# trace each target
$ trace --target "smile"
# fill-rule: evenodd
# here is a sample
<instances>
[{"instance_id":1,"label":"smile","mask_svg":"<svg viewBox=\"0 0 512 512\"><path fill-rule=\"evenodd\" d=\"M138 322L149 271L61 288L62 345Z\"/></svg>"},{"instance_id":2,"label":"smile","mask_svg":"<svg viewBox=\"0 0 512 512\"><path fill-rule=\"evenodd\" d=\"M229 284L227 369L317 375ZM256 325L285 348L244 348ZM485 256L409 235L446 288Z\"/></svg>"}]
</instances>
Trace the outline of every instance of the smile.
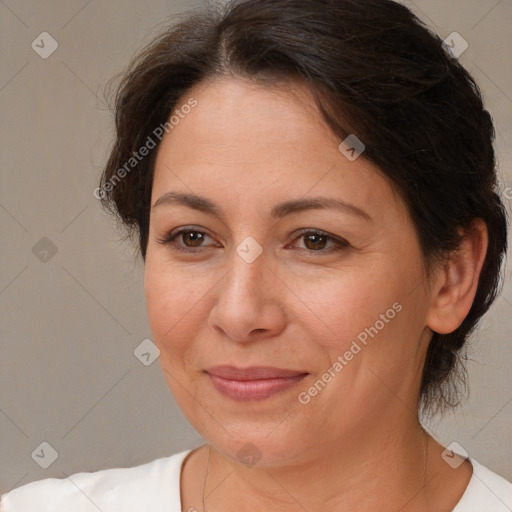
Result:
<instances>
[{"instance_id":1,"label":"smile","mask_svg":"<svg viewBox=\"0 0 512 512\"><path fill-rule=\"evenodd\" d=\"M239 401L253 401L265 399L287 390L291 388L305 378L309 373L265 367L255 367L244 370L232 367L223 366L225 367L217 367L206 371L215 389L224 396Z\"/></svg>"}]
</instances>

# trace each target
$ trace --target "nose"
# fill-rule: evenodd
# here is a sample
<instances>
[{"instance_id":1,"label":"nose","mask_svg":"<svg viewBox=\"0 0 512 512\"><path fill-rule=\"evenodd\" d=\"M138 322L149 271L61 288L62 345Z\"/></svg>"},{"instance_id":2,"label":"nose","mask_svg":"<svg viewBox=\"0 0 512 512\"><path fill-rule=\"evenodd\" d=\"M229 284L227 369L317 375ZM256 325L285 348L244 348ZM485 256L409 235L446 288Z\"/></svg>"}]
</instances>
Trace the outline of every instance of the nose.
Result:
<instances>
[{"instance_id":1,"label":"nose","mask_svg":"<svg viewBox=\"0 0 512 512\"><path fill-rule=\"evenodd\" d=\"M246 342L279 336L286 326L285 301L284 293L286 289L274 270L270 268L264 252L255 261L248 263L234 253L232 268L215 288L216 294L214 304L210 312L209 319L210 326L223 336L237 342Z\"/></svg>"}]
</instances>

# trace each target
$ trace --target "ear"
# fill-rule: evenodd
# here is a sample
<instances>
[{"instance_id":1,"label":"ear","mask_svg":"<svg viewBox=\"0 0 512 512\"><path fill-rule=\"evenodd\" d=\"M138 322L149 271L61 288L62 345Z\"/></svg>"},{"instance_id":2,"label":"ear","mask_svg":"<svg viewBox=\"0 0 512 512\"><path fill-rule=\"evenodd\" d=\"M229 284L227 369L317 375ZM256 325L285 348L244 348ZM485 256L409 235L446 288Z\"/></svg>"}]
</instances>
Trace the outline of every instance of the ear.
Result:
<instances>
[{"instance_id":1,"label":"ear","mask_svg":"<svg viewBox=\"0 0 512 512\"><path fill-rule=\"evenodd\" d=\"M439 272L432 288L432 300L427 319L427 326L435 332L442 334L448 334L457 329L467 315L472 305L477 289L480 275L487 251L488 243L488 233L486 225L482 219L475 219L465 232L464 237L460 245L443 268Z\"/></svg>"}]
</instances>

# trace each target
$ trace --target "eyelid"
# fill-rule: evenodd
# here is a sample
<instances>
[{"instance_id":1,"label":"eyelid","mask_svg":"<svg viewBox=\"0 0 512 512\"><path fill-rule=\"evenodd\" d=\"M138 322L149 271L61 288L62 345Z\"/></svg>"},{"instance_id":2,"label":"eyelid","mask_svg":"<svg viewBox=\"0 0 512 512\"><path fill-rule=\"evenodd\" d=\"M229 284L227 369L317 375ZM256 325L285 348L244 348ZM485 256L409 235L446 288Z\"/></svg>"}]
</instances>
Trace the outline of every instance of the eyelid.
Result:
<instances>
[{"instance_id":1,"label":"eyelid","mask_svg":"<svg viewBox=\"0 0 512 512\"><path fill-rule=\"evenodd\" d=\"M184 233L192 232L199 233L213 239L213 238L204 228L200 228L195 226L182 226L172 231L161 236L156 238L156 242L163 245L173 245L174 250L181 252L195 253L202 249L204 249L208 246L186 247L188 246L179 245L175 242L176 238L177 238Z\"/></svg>"},{"instance_id":2,"label":"eyelid","mask_svg":"<svg viewBox=\"0 0 512 512\"><path fill-rule=\"evenodd\" d=\"M216 244L202 245L195 247L188 247L184 245L180 245L175 241L181 234L193 232L202 234L209 238L214 239L205 229L194 226L182 226L161 237L157 237L156 242L165 245L172 245L174 251L185 253L197 253ZM299 248L310 254L325 255L337 250L346 249L352 245L344 239L331 234L325 231L315 228L302 228L295 232L292 242L287 247L291 245L303 236L312 234L320 236L335 243L334 247L326 249L321 249L316 251L305 248Z\"/></svg>"},{"instance_id":3,"label":"eyelid","mask_svg":"<svg viewBox=\"0 0 512 512\"><path fill-rule=\"evenodd\" d=\"M333 251L344 249L351 247L351 244L346 240L340 237L331 234L325 231L314 228L302 228L296 232L296 235L292 242L292 243L303 236L307 234L314 234L325 238L332 241L337 245L328 249L320 250L316 251L305 249L302 250L309 252L307 253L327 254Z\"/></svg>"}]
</instances>

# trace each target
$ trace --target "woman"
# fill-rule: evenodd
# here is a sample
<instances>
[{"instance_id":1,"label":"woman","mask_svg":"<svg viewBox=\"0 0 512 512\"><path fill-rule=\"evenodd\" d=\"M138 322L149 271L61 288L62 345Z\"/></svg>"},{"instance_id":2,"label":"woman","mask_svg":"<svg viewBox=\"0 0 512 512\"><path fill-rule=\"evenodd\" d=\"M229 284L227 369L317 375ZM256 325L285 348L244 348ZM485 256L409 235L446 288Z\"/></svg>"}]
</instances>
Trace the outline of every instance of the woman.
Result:
<instances>
[{"instance_id":1,"label":"woman","mask_svg":"<svg viewBox=\"0 0 512 512\"><path fill-rule=\"evenodd\" d=\"M419 418L457 404L460 352L477 323L496 297L506 242L506 217L497 191L491 118L471 77L406 7L388 0L246 0L231 5L223 15L193 15L152 43L134 62L119 87L116 109L117 139L96 194L137 235L145 266L145 291L149 321L167 383L184 415L209 444L137 467L76 474L68 479L48 479L26 485L4 496L2 511L105 511L303 510L310 511L512 511L512 484L471 458L441 445L421 427Z\"/></svg>"}]
</instances>

